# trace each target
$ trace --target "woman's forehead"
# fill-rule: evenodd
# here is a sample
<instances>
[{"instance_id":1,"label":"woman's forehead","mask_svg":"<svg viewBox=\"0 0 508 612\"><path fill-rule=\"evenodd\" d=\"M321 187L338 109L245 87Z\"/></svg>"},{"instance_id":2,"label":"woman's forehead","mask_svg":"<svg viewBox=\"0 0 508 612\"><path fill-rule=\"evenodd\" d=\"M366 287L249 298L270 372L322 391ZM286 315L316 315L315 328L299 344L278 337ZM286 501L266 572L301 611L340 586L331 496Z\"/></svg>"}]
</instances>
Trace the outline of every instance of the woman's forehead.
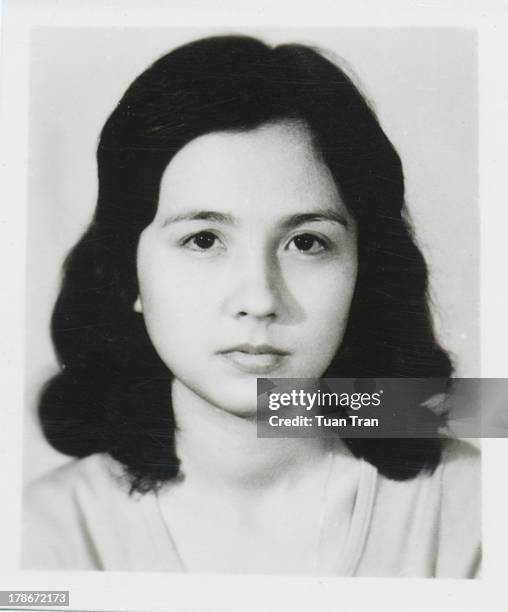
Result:
<instances>
[{"instance_id":1,"label":"woman's forehead","mask_svg":"<svg viewBox=\"0 0 508 612\"><path fill-rule=\"evenodd\" d=\"M184 214L189 210L214 210L242 217L243 215L298 214L325 209L334 209L347 213L330 171L315 148L310 130L303 122L282 121L266 124L253 130L241 132L215 132L201 136L191 141L176 154L164 172L161 183L158 214Z\"/></svg>"}]
</instances>

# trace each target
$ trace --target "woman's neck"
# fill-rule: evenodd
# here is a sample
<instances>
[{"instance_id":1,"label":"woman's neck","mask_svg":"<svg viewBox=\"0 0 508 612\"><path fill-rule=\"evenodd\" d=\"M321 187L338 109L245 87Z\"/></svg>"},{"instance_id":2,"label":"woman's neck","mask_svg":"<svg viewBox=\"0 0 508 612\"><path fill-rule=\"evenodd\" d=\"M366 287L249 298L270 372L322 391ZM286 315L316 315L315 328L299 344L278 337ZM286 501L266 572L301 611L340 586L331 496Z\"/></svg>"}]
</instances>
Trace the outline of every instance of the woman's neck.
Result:
<instances>
[{"instance_id":1,"label":"woman's neck","mask_svg":"<svg viewBox=\"0 0 508 612\"><path fill-rule=\"evenodd\" d=\"M324 460L330 449L326 440L315 438L258 438L255 417L238 416L212 405L175 379L172 390L172 399L176 422L176 450L179 458L184 479L217 489L254 490L261 488L265 489L294 482L314 469Z\"/></svg>"}]
</instances>

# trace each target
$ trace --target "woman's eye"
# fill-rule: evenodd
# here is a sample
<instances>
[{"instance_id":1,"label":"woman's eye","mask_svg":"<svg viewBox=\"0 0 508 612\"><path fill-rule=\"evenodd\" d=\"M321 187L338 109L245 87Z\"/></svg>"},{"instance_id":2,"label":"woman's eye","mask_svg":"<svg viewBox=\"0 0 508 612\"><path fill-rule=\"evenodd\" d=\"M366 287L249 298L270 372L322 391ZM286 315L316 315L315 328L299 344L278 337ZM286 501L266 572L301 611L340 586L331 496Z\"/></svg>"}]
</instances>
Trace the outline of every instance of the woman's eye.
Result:
<instances>
[{"instance_id":1,"label":"woman's eye","mask_svg":"<svg viewBox=\"0 0 508 612\"><path fill-rule=\"evenodd\" d=\"M316 254L326 250L326 245L323 240L312 234L305 233L294 237L290 242L288 246L288 250L295 250L309 254Z\"/></svg>"},{"instance_id":2,"label":"woman's eye","mask_svg":"<svg viewBox=\"0 0 508 612\"><path fill-rule=\"evenodd\" d=\"M200 251L206 251L216 247L220 246L220 242L218 238L214 233L208 231L204 231L196 234L185 240L184 245L193 250Z\"/></svg>"}]
</instances>

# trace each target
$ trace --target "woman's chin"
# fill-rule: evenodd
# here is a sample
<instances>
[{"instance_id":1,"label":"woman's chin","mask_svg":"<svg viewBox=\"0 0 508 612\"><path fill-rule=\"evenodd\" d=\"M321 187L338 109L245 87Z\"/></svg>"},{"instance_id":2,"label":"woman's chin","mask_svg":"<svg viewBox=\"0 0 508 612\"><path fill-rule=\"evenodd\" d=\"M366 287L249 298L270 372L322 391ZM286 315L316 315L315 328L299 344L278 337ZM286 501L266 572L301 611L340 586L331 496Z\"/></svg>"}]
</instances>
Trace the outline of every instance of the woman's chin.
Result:
<instances>
[{"instance_id":1,"label":"woman's chin","mask_svg":"<svg viewBox=\"0 0 508 612\"><path fill-rule=\"evenodd\" d=\"M231 415L248 419L255 419L257 412L257 388L255 385L249 392L243 392L240 390L236 392L232 389L227 393L221 393L220 396L213 398L212 403L219 409Z\"/></svg>"},{"instance_id":2,"label":"woman's chin","mask_svg":"<svg viewBox=\"0 0 508 612\"><path fill-rule=\"evenodd\" d=\"M173 401L182 406L192 404L201 405L202 409L207 407L213 412L218 411L222 413L247 419L255 419L257 411L257 382L255 378L248 380L202 380L197 384L192 384L192 380L175 377L173 388Z\"/></svg>"}]
</instances>

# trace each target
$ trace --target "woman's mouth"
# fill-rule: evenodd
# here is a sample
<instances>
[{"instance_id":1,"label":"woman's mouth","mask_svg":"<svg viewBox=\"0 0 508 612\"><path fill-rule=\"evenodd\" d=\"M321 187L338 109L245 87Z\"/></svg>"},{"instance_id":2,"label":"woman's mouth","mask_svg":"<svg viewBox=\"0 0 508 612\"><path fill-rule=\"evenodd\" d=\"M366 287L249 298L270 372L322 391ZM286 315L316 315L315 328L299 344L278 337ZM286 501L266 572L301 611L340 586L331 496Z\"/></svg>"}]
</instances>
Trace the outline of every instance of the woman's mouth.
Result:
<instances>
[{"instance_id":1,"label":"woman's mouth","mask_svg":"<svg viewBox=\"0 0 508 612\"><path fill-rule=\"evenodd\" d=\"M242 372L263 375L274 371L280 367L290 353L269 345L257 345L243 344L219 352L220 355Z\"/></svg>"}]
</instances>

